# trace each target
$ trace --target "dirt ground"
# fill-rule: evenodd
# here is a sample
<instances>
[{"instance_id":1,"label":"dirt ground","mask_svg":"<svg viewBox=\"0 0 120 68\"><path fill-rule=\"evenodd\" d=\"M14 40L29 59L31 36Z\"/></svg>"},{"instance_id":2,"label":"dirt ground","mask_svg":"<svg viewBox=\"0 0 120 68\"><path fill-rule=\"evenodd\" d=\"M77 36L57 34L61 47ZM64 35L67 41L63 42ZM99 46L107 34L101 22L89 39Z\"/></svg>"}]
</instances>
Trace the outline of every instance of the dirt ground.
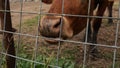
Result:
<instances>
[{"instance_id":1,"label":"dirt ground","mask_svg":"<svg viewBox=\"0 0 120 68\"><path fill-rule=\"evenodd\" d=\"M40 5L39 7L40 3L38 2L24 2L23 5L23 10L22 8L23 12L25 13L22 13L22 19L20 19L20 14L19 11L21 10L20 6L21 7L20 3L18 2L12 2L11 5L11 10L15 12L12 12L12 19L13 27L18 29L19 28L15 26L20 24L20 21L21 20L22 20L21 22L25 22L26 20L31 19L37 16L36 12L39 13L40 9ZM116 29L117 25L116 24L120 22L118 20L114 20L114 24L108 25L107 23L107 19L104 19L98 35L98 44L103 45L114 46L115 44ZM112 61L114 49L112 48L99 47L99 51L101 52L102 56L102 58L99 58L97 61L91 62L90 61L88 65L92 65L95 67L89 67L92 68L108 68L107 65L112 64ZM84 45L82 47L80 46L75 46L78 45L83 45L81 44L70 43L66 43L62 45L61 50L61 51L65 51L63 50L69 49L71 51L76 50L78 51L72 52L76 54L73 54L76 59L76 61L75 59L76 63L81 63L83 61L82 58L78 57L80 56L84 56L83 55L79 53L82 53L82 49ZM70 40L78 41L82 41L84 35L84 31L75 36L71 39ZM118 17L118 8L115 7L118 7L118 4L119 3L115 2L113 12L113 17ZM50 5L47 5L42 3L42 12L47 12L49 9ZM117 38L117 46L120 46L120 27L119 25L119 30ZM119 54L120 49L117 49L117 57L116 62L120 62L120 52ZM55 48L57 47L53 46L48 47L52 50L57 49ZM110 57L108 57L110 56L106 53L112 53L112 58ZM34 12L31 14L29 14L25 12ZM104 57L104 55L105 55L107 54L107 58ZM105 16L107 16L107 12L106 10ZM29 42L30 44L30 41ZM77 49L74 49L75 48ZM109 59L110 58L110 61Z\"/></svg>"},{"instance_id":2,"label":"dirt ground","mask_svg":"<svg viewBox=\"0 0 120 68\"><path fill-rule=\"evenodd\" d=\"M32 19L34 17L38 15L36 14L40 12L40 7L42 12L47 12L49 9L50 5L45 5L47 4L42 3L42 9L40 6L40 2L24 2L21 10L21 3L19 2L11 2L10 5L11 6L11 10L15 11L11 14L12 16L13 21L12 19L13 25L16 25L20 23L20 12L22 9L22 11L27 13L23 13L22 16L22 22L23 22L28 19ZM27 12L32 12L32 14L28 14Z\"/></svg>"}]
</instances>

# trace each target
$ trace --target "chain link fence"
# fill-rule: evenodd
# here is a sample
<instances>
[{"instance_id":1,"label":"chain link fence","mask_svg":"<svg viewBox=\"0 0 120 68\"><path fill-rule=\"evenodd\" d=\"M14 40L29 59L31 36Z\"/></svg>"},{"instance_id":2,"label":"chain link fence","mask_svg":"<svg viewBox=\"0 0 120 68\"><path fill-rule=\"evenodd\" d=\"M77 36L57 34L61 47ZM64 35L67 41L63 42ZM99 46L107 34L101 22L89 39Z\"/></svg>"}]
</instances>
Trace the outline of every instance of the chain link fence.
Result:
<instances>
[{"instance_id":1,"label":"chain link fence","mask_svg":"<svg viewBox=\"0 0 120 68\"><path fill-rule=\"evenodd\" d=\"M34 0L36 2L32 2L33 0L28 0L26 1L31 1L25 3L26 0L20 0L17 2L15 2L19 0L15 0L12 2L13 0L10 0L10 9L12 10L9 10L9 0L1 0L0 7L0 16L2 16L2 12L4 13L3 17L5 18L0 17L1 22L1 26L2 25L0 30L1 34L0 36L1 40L0 45L0 67L3 68L11 68L13 64L13 68L118 68L120 67L120 29L119 23L120 17L120 5L119 0L116 0L114 4L113 11L113 17L109 17L107 16L108 12L106 11L103 17L95 16L91 16L89 17L96 18L102 18L102 24L100 30L98 34L98 44L89 43L86 41L87 42L83 42L83 39L85 34L85 30L84 30L77 35L72 38L73 39L65 40L60 40L60 43L56 44L48 44L44 42L43 42L46 37L41 36L38 29L41 18L45 15L58 15L62 16L67 15L67 16L84 17L88 17L86 16L81 15L63 14L59 14L49 13L47 12L49 9L51 5L47 5L38 0ZM96 60L92 60L88 58L88 49L89 45L93 45L97 46L100 53L99 54L99 58L96 58ZM109 19L113 19L113 24L107 24L107 20ZM5 8L3 9L1 9L1 7L3 4ZM8 19L12 19L11 20L12 25L8 24L11 21ZM15 28L18 31L13 31L11 30ZM15 53L9 51L14 51L15 48ZM11 16L9 16L9 11L11 14ZM63 4L64 2L64 0L63 0ZM87 8L90 9L90 8L91 7ZM16 60L16 62L13 61ZM4 24L2 24L3 23L4 21ZM92 0L88 0L90 1ZM14 39L13 37L14 35ZM15 63L15 67L14 66Z\"/></svg>"}]
</instances>

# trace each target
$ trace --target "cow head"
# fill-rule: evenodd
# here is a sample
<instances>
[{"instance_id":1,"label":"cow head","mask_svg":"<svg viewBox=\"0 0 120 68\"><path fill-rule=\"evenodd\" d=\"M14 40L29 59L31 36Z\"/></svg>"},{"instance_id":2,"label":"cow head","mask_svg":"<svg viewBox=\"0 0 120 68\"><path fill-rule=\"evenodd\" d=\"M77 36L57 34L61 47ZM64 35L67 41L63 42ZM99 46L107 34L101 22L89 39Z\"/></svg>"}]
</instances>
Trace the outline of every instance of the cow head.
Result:
<instances>
[{"instance_id":1,"label":"cow head","mask_svg":"<svg viewBox=\"0 0 120 68\"><path fill-rule=\"evenodd\" d=\"M53 38L59 38L60 31L61 33L61 39L65 39L70 38L81 31L82 30L83 30L86 25L86 19L88 18L83 18L72 16L62 16L50 15L47 15L43 16L40 22L40 31L41 35L46 37ZM47 12L49 13L62 14L62 13L66 14L79 15L87 15L88 7L87 9L88 5L88 0L64 0L64 4L63 4L64 6L62 11L62 5L63 1L62 3L63 0L53 0L52 5L50 8L51 9ZM48 40L47 38L47 41L52 42L56 42L58 41ZM50 0L46 0L46 2L48 1Z\"/></svg>"}]
</instances>

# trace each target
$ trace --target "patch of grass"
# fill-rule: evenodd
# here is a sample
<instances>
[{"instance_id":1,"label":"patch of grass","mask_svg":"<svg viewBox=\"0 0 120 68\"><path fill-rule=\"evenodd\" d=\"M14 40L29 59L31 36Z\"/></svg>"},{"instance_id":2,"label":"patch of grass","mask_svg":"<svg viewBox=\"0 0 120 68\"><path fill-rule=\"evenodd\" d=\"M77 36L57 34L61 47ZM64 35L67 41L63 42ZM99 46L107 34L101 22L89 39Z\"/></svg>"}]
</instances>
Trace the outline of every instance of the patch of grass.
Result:
<instances>
[{"instance_id":1,"label":"patch of grass","mask_svg":"<svg viewBox=\"0 0 120 68\"><path fill-rule=\"evenodd\" d=\"M35 17L31 19L26 20L23 25L28 26L35 26L38 22L38 16Z\"/></svg>"},{"instance_id":2,"label":"patch of grass","mask_svg":"<svg viewBox=\"0 0 120 68\"><path fill-rule=\"evenodd\" d=\"M39 16L36 16L31 19L28 19L21 23L21 33L35 35L36 34L38 27L38 23L39 19L38 21ZM19 32L20 29L19 26L20 28L20 25L16 25L16 30L17 28Z\"/></svg>"},{"instance_id":3,"label":"patch of grass","mask_svg":"<svg viewBox=\"0 0 120 68\"><path fill-rule=\"evenodd\" d=\"M56 66L57 62L57 60L55 56L55 52L53 51L49 52L49 54L44 54L46 53L50 50L49 49L44 47L40 47L42 48L42 51L46 52L44 53L43 53L39 52L41 53L38 52L36 57L36 61L42 63L44 63L44 65L42 64L35 64L35 68L54 68L49 66L50 65ZM34 52L34 48L33 48L32 44L24 43L27 41L23 40L22 40L20 45L19 43L20 46L18 51L17 56L25 59L32 60L34 61L35 59ZM63 58L59 58L59 62L58 63L59 65L58 66L62 68L76 68L74 67L75 65L76 64L69 59L66 59L64 56ZM32 62L27 61L19 59L17 59L16 64L17 64L17 68L34 68L34 63ZM6 68L6 66L5 57L1 59L3 60L1 61L0 62L2 62L1 67L2 68ZM15 42L15 46L17 50L17 44L16 46L17 42L16 40ZM31 49L32 47L33 49Z\"/></svg>"},{"instance_id":4,"label":"patch of grass","mask_svg":"<svg viewBox=\"0 0 120 68\"><path fill-rule=\"evenodd\" d=\"M118 63L118 60L115 64L115 67L114 68L120 68L120 60ZM109 68L113 68L113 65L113 64L109 66Z\"/></svg>"},{"instance_id":5,"label":"patch of grass","mask_svg":"<svg viewBox=\"0 0 120 68\"><path fill-rule=\"evenodd\" d=\"M45 63L43 64L35 64L35 67L38 68L54 68L48 65L51 65L56 66L57 62L56 56L54 55L56 55L54 51L49 52L49 54L47 54L49 50L50 49L41 46L40 48L41 50L40 51L42 50L43 52L39 52L38 50L37 55L35 58L34 53L34 49L32 52L31 48L28 47L32 45L28 44L24 44L24 42L22 42L19 48L19 51L18 54L19 52L18 56L25 59L33 60L34 61L36 57L36 61L41 63ZM66 68L74 68L74 64L76 64L69 59L67 59L63 57L64 58L59 58L59 64L58 62L59 66L59 67ZM18 60L17 63L17 67L20 68L33 68L34 67L34 63L22 60ZM31 50L30 52L28 51Z\"/></svg>"},{"instance_id":6,"label":"patch of grass","mask_svg":"<svg viewBox=\"0 0 120 68\"><path fill-rule=\"evenodd\" d=\"M46 64L47 65L44 65L45 68L49 68L49 65L53 65L54 66L55 65L56 67L57 63L57 58L56 60L57 56L56 58L56 52L54 51L49 50L49 49L44 47L40 47L41 49L40 50L40 54L42 55L38 55L37 60L38 62L42 62ZM65 57L60 57L58 62L58 66L64 68L74 68L75 63L71 60ZM41 66L42 65L38 65L36 66ZM41 52L42 49L43 52ZM48 55L48 53L49 53L49 54ZM38 68L39 68L40 67L38 67Z\"/></svg>"},{"instance_id":7,"label":"patch of grass","mask_svg":"<svg viewBox=\"0 0 120 68\"><path fill-rule=\"evenodd\" d=\"M107 53L109 52L103 54L103 58L107 60L111 60L112 62L113 58L113 52L111 53Z\"/></svg>"},{"instance_id":8,"label":"patch of grass","mask_svg":"<svg viewBox=\"0 0 120 68\"><path fill-rule=\"evenodd\" d=\"M0 53L0 67L2 68L6 68L6 62L5 64L6 58L5 60L5 55L4 55ZM4 51L3 50L3 47L1 41L0 43L0 52Z\"/></svg>"}]
</instances>

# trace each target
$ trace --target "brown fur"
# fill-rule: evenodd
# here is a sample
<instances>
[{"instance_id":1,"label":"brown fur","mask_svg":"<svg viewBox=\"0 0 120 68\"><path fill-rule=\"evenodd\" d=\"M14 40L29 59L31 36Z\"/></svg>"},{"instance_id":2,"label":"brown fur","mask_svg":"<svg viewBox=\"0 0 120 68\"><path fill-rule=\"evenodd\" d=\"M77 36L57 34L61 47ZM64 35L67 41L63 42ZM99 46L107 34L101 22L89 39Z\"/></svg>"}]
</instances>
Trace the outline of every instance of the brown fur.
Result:
<instances>
[{"instance_id":1,"label":"brown fur","mask_svg":"<svg viewBox=\"0 0 120 68\"><path fill-rule=\"evenodd\" d=\"M53 0L43 0L41 1L47 4L51 4Z\"/></svg>"},{"instance_id":2,"label":"brown fur","mask_svg":"<svg viewBox=\"0 0 120 68\"><path fill-rule=\"evenodd\" d=\"M107 5L108 9L108 14L109 12L108 16L111 17L112 17L112 10L114 2L114 0L108 0L108 7ZM41 1L47 4L50 4L54 1L52 0L43 0ZM113 23L113 20L112 19L108 19L108 23Z\"/></svg>"},{"instance_id":3,"label":"brown fur","mask_svg":"<svg viewBox=\"0 0 120 68\"><path fill-rule=\"evenodd\" d=\"M43 17L40 23L40 29L41 35L47 37L58 38L60 37L61 39L65 39L70 38L82 31L86 26L87 25L87 21L88 21L89 27L88 26L89 30L88 28L88 34L87 38L88 38L87 42L91 42L95 44L97 43L97 35L102 22L102 19L100 18L93 18L95 19L85 17L69 16L60 16L58 17L54 15L47 15ZM102 17L104 13L106 8L108 5L108 0L76 0L72 1L74 0L64 0L64 3L63 1L62 3L63 0L53 0L52 5L50 8L49 12L48 13L60 14L64 14L62 13L69 15L67 14L74 15L78 15L89 16L93 16L93 14L94 10L98 7L97 11L96 12L96 16L100 16ZM99 55L96 55L97 51L97 50L94 45L91 45L89 49L90 49L89 51L92 56L96 57ZM50 43L53 42L51 43L55 42L53 43L57 42L53 40L48 40L48 38L46 42ZM88 13L89 4L89 1L90 1L90 9ZM61 32L61 37L59 35ZM92 32L91 27L93 30ZM62 28L61 26L62 24ZM62 4L63 3L65 4ZM92 27L91 26L92 24Z\"/></svg>"},{"instance_id":4,"label":"brown fur","mask_svg":"<svg viewBox=\"0 0 120 68\"><path fill-rule=\"evenodd\" d=\"M1 25L1 29L3 29L4 25L3 27L4 19L4 11L0 11L0 17ZM5 4L4 1L5 0L0 0L0 10L4 10L5 9L5 5L3 4ZM13 27L11 31L13 32L15 32L18 31L14 28ZM1 35L3 32L0 32ZM11 10L9 9L11 8L7 9L7 10Z\"/></svg>"},{"instance_id":5,"label":"brown fur","mask_svg":"<svg viewBox=\"0 0 120 68\"><path fill-rule=\"evenodd\" d=\"M4 32L2 39L3 37L3 42L5 50L5 51L7 54L15 56L15 51L14 42L14 38L12 33ZM1 25L1 29L4 29L5 31L9 31L12 32L16 30L12 28L11 14L12 13L8 12L0 11L0 17ZM10 56L6 55L5 58L6 56L6 68L15 68L15 58L14 58ZM9 12L10 10L10 6L9 2L10 4L9 0L0 0L0 10L8 10ZM5 8L5 1L7 5L6 4L6 9ZM4 21L5 18L5 23Z\"/></svg>"},{"instance_id":6,"label":"brown fur","mask_svg":"<svg viewBox=\"0 0 120 68\"><path fill-rule=\"evenodd\" d=\"M114 0L109 0L108 7L107 5L108 11L108 16L111 17L112 17L112 12L113 8ZM113 23L113 19L108 19L108 23L110 24Z\"/></svg>"},{"instance_id":7,"label":"brown fur","mask_svg":"<svg viewBox=\"0 0 120 68\"><path fill-rule=\"evenodd\" d=\"M69 0L64 0L64 9L63 13L65 14L80 15L88 15L88 6L88 2L87 1L89 0L83 0L85 1L80 0L76 0L72 1L74 0L71 0L67 1ZM74 33L70 33L68 34L73 34L74 35L82 31L86 26L87 18L82 17L78 17L64 16L64 18L68 20L69 23L66 23L70 25L69 28L73 29L70 31ZM54 0L51 7L49 11L49 13L53 13L62 14L62 0ZM89 15L91 15L92 17L93 13L93 12L96 6L94 4L94 0L91 0L91 5L90 14ZM98 10L98 16L102 16L103 14L105 12L101 10L99 11L102 11L103 13L101 14L100 15ZM66 32L68 31L63 31L63 34ZM64 23L63 25L63 29L66 25L64 27ZM106 0L105 2L107 2ZM47 17L49 17L48 15ZM50 23L49 21L48 23Z\"/></svg>"}]
</instances>

